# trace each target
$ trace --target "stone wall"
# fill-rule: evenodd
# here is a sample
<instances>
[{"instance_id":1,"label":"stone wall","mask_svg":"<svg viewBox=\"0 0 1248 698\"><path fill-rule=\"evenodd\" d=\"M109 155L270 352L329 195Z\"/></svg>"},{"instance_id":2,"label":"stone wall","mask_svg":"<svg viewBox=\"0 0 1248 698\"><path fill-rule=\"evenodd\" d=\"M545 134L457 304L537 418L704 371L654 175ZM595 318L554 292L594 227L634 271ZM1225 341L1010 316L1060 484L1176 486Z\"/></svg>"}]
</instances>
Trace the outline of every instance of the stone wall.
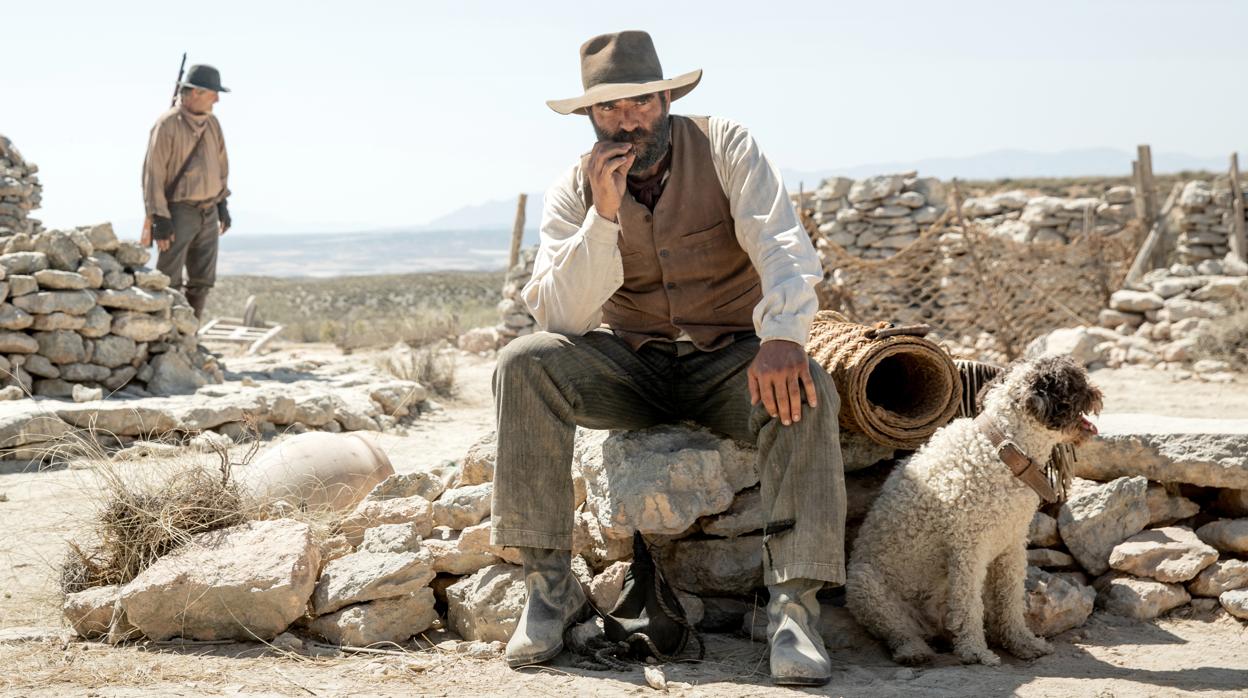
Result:
<instances>
[{"instance_id":1,"label":"stone wall","mask_svg":"<svg viewBox=\"0 0 1248 698\"><path fill-rule=\"evenodd\" d=\"M1223 258L1229 250L1229 234L1233 217L1232 196L1229 177L1221 176L1212 181L1196 180L1187 182L1183 188L1174 214L1173 223L1177 230L1177 245L1176 250L1178 261L1184 264L1198 265L1204 262ZM1248 191L1244 196L1248 203ZM1248 205L1243 209L1248 212Z\"/></svg>"},{"instance_id":2,"label":"stone wall","mask_svg":"<svg viewBox=\"0 0 1248 698\"><path fill-rule=\"evenodd\" d=\"M31 211L40 207L42 188L37 176L38 168L36 164L25 161L14 145L4 136L0 134L0 237L21 233L34 234L42 229L39 221L28 217Z\"/></svg>"},{"instance_id":3,"label":"stone wall","mask_svg":"<svg viewBox=\"0 0 1248 698\"><path fill-rule=\"evenodd\" d=\"M936 178L918 178L915 173L874 176L857 181L842 177L834 177L823 181L814 194L813 218L821 235L857 256L869 259L888 258L917 239L920 231L934 223L947 208L947 198L945 186Z\"/></svg>"},{"instance_id":4,"label":"stone wall","mask_svg":"<svg viewBox=\"0 0 1248 698\"><path fill-rule=\"evenodd\" d=\"M161 560L124 587L102 587L67 595L65 617L84 638L118 634L117 618L126 618L137 627L125 629L158 640L179 632L187 639L212 640L242 632L229 604L186 604L187 585L201 585L200 593L246 595L253 622L245 631L268 641L297 621L316 636L337 644L403 643L434 625L445 608L443 625L486 656L498 653L516 626L524 601L524 582L517 551L489 542L496 441L492 434L473 446L460 461L393 476L375 487L326 541L317 543L294 521L252 522L216 534ZM1116 421L1101 419L1102 435L1080 448L1075 481L1066 502L1042 507L1031 523L1025 596L1026 617L1033 630L1047 637L1084 624L1097 606L1109 613L1140 619L1153 618L1187 604L1248 619L1248 438L1242 426L1227 433L1208 433L1205 419L1150 424L1133 414ZM634 530L644 531L690 622L709 632L749 632L762 586L763 512L754 449L703 431L669 426L631 432L577 431L574 464L573 570L599 608L611 608L620 594ZM892 455L843 434L849 543L894 466ZM283 562L262 588L291 590L257 595L251 578L268 574L263 560L297 560L301 564ZM187 621L174 628L156 609L176 605ZM823 607L847 631L855 628L843 609ZM184 575L157 574L171 566L189 571ZM256 537L257 530L272 527L275 535Z\"/></svg>"},{"instance_id":5,"label":"stone wall","mask_svg":"<svg viewBox=\"0 0 1248 698\"><path fill-rule=\"evenodd\" d=\"M169 288L169 277L146 267L151 252L135 243L118 241L109 223L66 231L18 232L0 240L0 367L10 398L33 395L81 400L97 399L101 394L124 390L135 395L188 393L209 382L221 382L221 372L214 359L196 345L198 323L186 299L178 290Z\"/></svg>"},{"instance_id":6,"label":"stone wall","mask_svg":"<svg viewBox=\"0 0 1248 698\"><path fill-rule=\"evenodd\" d=\"M855 257L870 259L888 258L914 241L948 209L950 191L939 179L921 178L914 172L873 176L855 181L840 176L824 180L810 201L803 203L813 208L813 220L821 237L838 245ZM1083 235L1085 209L1092 209L1092 230L1106 237L1119 232L1136 216L1133 187L1113 186L1098 197L1072 197L1038 196L1016 189L967 198L962 205L963 218L978 224L991 234L1026 243L1068 243Z\"/></svg>"},{"instance_id":7,"label":"stone wall","mask_svg":"<svg viewBox=\"0 0 1248 698\"><path fill-rule=\"evenodd\" d=\"M1068 243L1084 234L1085 209L1093 211L1092 230L1102 235L1111 235L1122 230L1128 221L1136 217L1133 187L1117 186L1109 189L1100 197L1063 198L1051 196L1031 196L1020 190L1011 190L984 196L968 198L963 203L963 216L989 228L993 235L1004 236L1019 242L1056 243Z\"/></svg>"},{"instance_id":8,"label":"stone wall","mask_svg":"<svg viewBox=\"0 0 1248 698\"><path fill-rule=\"evenodd\" d=\"M517 337L530 334L536 330L536 323L519 294L532 275L538 247L531 247L521 251L517 264L508 271L502 291L502 299L498 305L500 323L497 327L500 348Z\"/></svg>"}]
</instances>

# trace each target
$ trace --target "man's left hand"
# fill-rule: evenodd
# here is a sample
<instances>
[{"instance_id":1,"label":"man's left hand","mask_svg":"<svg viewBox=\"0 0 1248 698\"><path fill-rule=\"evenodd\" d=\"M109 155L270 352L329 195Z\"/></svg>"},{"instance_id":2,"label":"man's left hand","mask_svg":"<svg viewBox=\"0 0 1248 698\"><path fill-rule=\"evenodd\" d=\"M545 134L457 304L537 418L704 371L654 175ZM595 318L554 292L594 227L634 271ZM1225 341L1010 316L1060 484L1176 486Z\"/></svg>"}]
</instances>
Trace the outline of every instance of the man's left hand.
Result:
<instances>
[{"instance_id":1,"label":"man's left hand","mask_svg":"<svg viewBox=\"0 0 1248 698\"><path fill-rule=\"evenodd\" d=\"M801 420L802 403L799 382L804 386L807 401L812 409L817 407L817 398L806 352L802 346L794 342L782 340L773 340L762 343L757 355L747 371L751 403L755 405L761 401L768 413L774 418L779 418L785 426Z\"/></svg>"},{"instance_id":2,"label":"man's left hand","mask_svg":"<svg viewBox=\"0 0 1248 698\"><path fill-rule=\"evenodd\" d=\"M228 208L227 200L223 200L217 204L217 210L220 230L219 235L224 235L232 225L232 220Z\"/></svg>"}]
</instances>

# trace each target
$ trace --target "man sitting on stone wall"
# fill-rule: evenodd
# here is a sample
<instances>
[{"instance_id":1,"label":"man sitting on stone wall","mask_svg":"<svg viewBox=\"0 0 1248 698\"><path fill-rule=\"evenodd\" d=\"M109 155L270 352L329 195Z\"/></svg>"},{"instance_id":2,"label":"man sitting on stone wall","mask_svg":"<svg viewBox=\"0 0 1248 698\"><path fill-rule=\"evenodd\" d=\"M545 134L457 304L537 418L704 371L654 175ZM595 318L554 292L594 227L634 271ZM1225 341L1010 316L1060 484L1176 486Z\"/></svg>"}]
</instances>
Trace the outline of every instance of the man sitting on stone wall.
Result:
<instances>
[{"instance_id":1,"label":"man sitting on stone wall","mask_svg":"<svg viewBox=\"0 0 1248 698\"><path fill-rule=\"evenodd\" d=\"M574 499L571 466L575 428L636 429L688 419L759 447L762 498L767 517L764 576L770 592L768 611L771 672L777 684L821 685L830 679L830 662L817 628L817 592L825 582L844 583L844 487L837 421L839 401L833 382L803 349L817 304L813 286L822 276L819 262L776 170L744 128L726 119L669 115L669 104L697 86L701 70L665 80L650 35L635 30L595 37L580 47L584 95L547 104L559 114L587 114L598 137L593 149L546 193L538 258L523 297L543 331L517 339L501 352L493 383L499 431L493 510L492 542L521 549L528 597L519 624L505 651L511 667L547 662L561 652L564 629L586 604L584 595L570 569Z\"/></svg>"},{"instance_id":2,"label":"man sitting on stone wall","mask_svg":"<svg viewBox=\"0 0 1248 698\"><path fill-rule=\"evenodd\" d=\"M143 169L142 182L146 215L141 242L146 248L155 240L159 253L157 268L171 278L171 287L182 289L197 318L201 319L209 292L215 283L219 236L224 235L231 225L228 207L228 160L221 127L212 110L220 92L229 92L221 84L218 69L207 65L192 65L180 86L179 103L161 115L152 129Z\"/></svg>"}]
</instances>

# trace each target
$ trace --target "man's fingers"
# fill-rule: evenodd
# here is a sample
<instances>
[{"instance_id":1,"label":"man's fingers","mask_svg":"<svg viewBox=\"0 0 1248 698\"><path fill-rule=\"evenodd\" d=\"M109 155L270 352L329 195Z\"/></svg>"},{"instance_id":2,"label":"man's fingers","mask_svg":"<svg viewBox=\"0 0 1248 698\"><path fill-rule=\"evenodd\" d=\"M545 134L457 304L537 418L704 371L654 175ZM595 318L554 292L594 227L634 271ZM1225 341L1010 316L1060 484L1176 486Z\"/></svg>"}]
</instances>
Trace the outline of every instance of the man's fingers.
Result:
<instances>
[{"instance_id":1,"label":"man's fingers","mask_svg":"<svg viewBox=\"0 0 1248 698\"><path fill-rule=\"evenodd\" d=\"M774 418L778 418L779 414L777 406L777 402L773 385L768 379L760 378L758 382L758 387L763 405L769 415Z\"/></svg>"},{"instance_id":2,"label":"man's fingers","mask_svg":"<svg viewBox=\"0 0 1248 698\"><path fill-rule=\"evenodd\" d=\"M757 405L760 399L760 394L758 380L752 368L747 371L748 385L751 405Z\"/></svg>"},{"instance_id":3,"label":"man's fingers","mask_svg":"<svg viewBox=\"0 0 1248 698\"><path fill-rule=\"evenodd\" d=\"M773 416L778 417L785 426L789 425L792 420L791 408L788 389L786 380L782 377L778 377L770 380L770 386L768 390L774 390L777 406L777 412Z\"/></svg>"},{"instance_id":4,"label":"man's fingers","mask_svg":"<svg viewBox=\"0 0 1248 698\"><path fill-rule=\"evenodd\" d=\"M615 158L623 156L632 149L632 145L627 143L614 143L600 142L595 145L591 158L590 165L591 173L603 171L609 162Z\"/></svg>"},{"instance_id":5,"label":"man's fingers","mask_svg":"<svg viewBox=\"0 0 1248 698\"><path fill-rule=\"evenodd\" d=\"M800 422L801 416L802 404L798 374L790 374L787 383L787 395L789 403L793 422Z\"/></svg>"},{"instance_id":6,"label":"man's fingers","mask_svg":"<svg viewBox=\"0 0 1248 698\"><path fill-rule=\"evenodd\" d=\"M812 409L817 407L818 400L814 382L808 363L801 366L800 377L805 389L806 398L808 403Z\"/></svg>"}]
</instances>

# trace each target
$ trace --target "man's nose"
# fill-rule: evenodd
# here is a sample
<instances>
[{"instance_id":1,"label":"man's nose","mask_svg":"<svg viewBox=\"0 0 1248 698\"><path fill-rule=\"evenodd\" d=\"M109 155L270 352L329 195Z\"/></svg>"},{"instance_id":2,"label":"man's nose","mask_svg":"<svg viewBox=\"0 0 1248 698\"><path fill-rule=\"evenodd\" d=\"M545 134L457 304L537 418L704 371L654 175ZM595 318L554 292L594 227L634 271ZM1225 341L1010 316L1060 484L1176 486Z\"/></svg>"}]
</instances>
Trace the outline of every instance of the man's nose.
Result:
<instances>
[{"instance_id":1,"label":"man's nose","mask_svg":"<svg viewBox=\"0 0 1248 698\"><path fill-rule=\"evenodd\" d=\"M620 122L620 127L623 131L632 133L642 127L642 123L637 114L632 109L623 111L621 115Z\"/></svg>"}]
</instances>

